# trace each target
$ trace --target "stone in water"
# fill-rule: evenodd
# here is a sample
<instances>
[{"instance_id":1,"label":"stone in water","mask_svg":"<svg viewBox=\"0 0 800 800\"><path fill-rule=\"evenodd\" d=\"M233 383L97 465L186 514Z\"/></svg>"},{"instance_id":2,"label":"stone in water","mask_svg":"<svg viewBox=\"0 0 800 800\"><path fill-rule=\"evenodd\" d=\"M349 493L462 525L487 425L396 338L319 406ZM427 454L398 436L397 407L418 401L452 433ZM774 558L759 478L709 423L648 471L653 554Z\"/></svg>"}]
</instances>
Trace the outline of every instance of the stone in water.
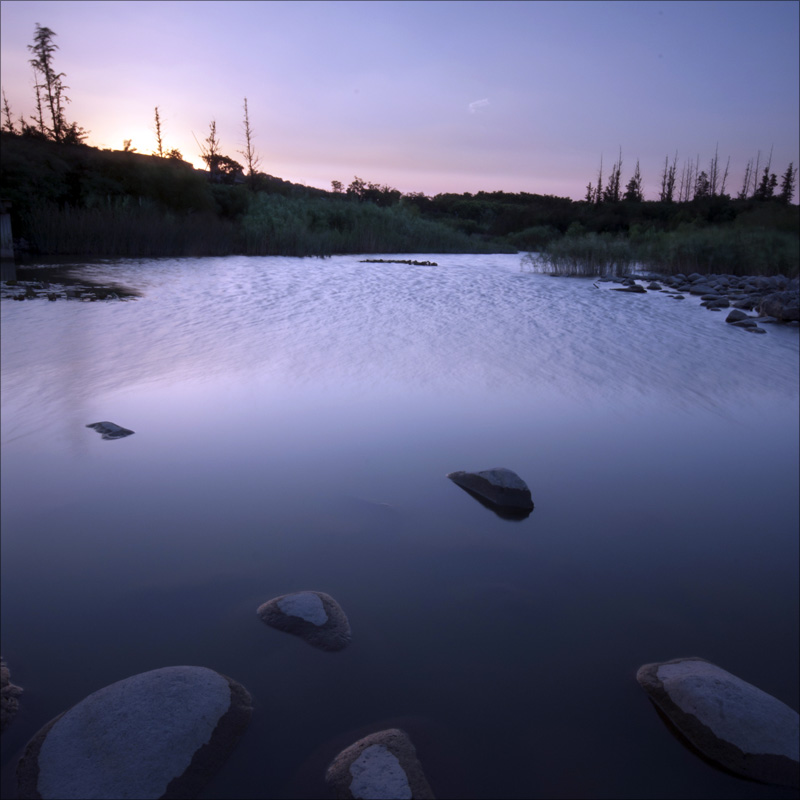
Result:
<instances>
[{"instance_id":1,"label":"stone in water","mask_svg":"<svg viewBox=\"0 0 800 800\"><path fill-rule=\"evenodd\" d=\"M350 642L351 636L349 621L338 603L328 594L315 591L302 591L273 598L260 606L256 612L265 624L283 631L299 636L314 647L329 651L341 650Z\"/></svg>"},{"instance_id":2,"label":"stone in water","mask_svg":"<svg viewBox=\"0 0 800 800\"><path fill-rule=\"evenodd\" d=\"M117 439L132 435L134 431L119 426L114 423L106 421L89 424L85 427L92 428L101 433L103 439Z\"/></svg>"},{"instance_id":3,"label":"stone in water","mask_svg":"<svg viewBox=\"0 0 800 800\"><path fill-rule=\"evenodd\" d=\"M779 700L704 659L692 657L644 665L637 671L637 680L656 704L693 746L709 758L731 771L748 778L766 783L797 787L800 774L800 718L797 713Z\"/></svg>"}]
</instances>

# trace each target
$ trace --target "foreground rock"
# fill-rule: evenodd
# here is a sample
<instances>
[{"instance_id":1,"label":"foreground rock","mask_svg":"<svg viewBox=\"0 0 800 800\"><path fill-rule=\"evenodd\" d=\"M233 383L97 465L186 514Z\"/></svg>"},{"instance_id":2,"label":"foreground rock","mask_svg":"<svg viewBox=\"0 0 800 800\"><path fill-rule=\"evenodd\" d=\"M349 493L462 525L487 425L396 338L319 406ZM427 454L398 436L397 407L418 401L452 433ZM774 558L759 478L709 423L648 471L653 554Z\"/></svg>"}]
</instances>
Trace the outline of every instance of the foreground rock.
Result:
<instances>
[{"instance_id":1,"label":"foreground rock","mask_svg":"<svg viewBox=\"0 0 800 800\"><path fill-rule=\"evenodd\" d=\"M494 468L489 470L474 473L461 471L450 473L447 477L485 505L500 515L509 518L526 518L534 508L530 490L524 481L514 472L505 468Z\"/></svg>"},{"instance_id":2,"label":"foreground rock","mask_svg":"<svg viewBox=\"0 0 800 800\"><path fill-rule=\"evenodd\" d=\"M95 692L41 729L28 745L17 771L20 798L172 798L196 796L226 759L249 723L252 707L250 694L235 681L208 668L189 666L175 666L138 674Z\"/></svg>"},{"instance_id":3,"label":"foreground rock","mask_svg":"<svg viewBox=\"0 0 800 800\"><path fill-rule=\"evenodd\" d=\"M117 439L132 435L134 431L119 426L114 423L106 421L88 424L85 426L91 428L101 433L103 439Z\"/></svg>"},{"instance_id":4,"label":"foreground rock","mask_svg":"<svg viewBox=\"0 0 800 800\"><path fill-rule=\"evenodd\" d=\"M11 723L18 710L19 704L18 698L22 693L23 690L10 682L10 672L5 662L0 658L0 733Z\"/></svg>"},{"instance_id":5,"label":"foreground rock","mask_svg":"<svg viewBox=\"0 0 800 800\"><path fill-rule=\"evenodd\" d=\"M325 779L337 798L434 798L433 793L423 772L414 747L407 735L399 728L391 728L365 737L339 753L327 769Z\"/></svg>"},{"instance_id":6,"label":"foreground rock","mask_svg":"<svg viewBox=\"0 0 800 800\"><path fill-rule=\"evenodd\" d=\"M336 651L343 649L351 641L351 631L348 619L339 605L330 595L315 591L303 591L273 598L260 606L256 612L267 625L300 637L313 646L323 650Z\"/></svg>"},{"instance_id":7,"label":"foreground rock","mask_svg":"<svg viewBox=\"0 0 800 800\"><path fill-rule=\"evenodd\" d=\"M637 680L657 705L691 744L706 756L726 768L745 777L762 782L797 787L800 770L798 755L800 748L800 718L796 712L774 697L703 659L693 657L644 665L637 671Z\"/></svg>"}]
</instances>

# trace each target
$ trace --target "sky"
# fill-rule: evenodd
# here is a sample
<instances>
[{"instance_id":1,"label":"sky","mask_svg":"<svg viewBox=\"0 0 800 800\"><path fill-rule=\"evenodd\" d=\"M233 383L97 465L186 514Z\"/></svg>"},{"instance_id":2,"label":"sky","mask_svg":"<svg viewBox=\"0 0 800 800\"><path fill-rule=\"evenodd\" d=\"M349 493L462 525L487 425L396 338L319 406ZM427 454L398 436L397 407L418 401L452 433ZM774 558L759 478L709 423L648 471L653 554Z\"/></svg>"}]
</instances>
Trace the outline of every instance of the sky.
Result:
<instances>
[{"instance_id":1,"label":"sky","mask_svg":"<svg viewBox=\"0 0 800 800\"><path fill-rule=\"evenodd\" d=\"M639 160L646 199L657 199L665 158L697 161L707 170L716 150L722 170L730 158L727 193L738 194L747 162L760 156L762 168L772 151L771 171L780 177L790 163L800 164L800 3L795 0L626 2L515 2L401 1L142 2L1 0L0 5L0 79L14 118L35 112L29 49L37 23L56 32L54 65L69 87L67 117L89 131L88 144L118 150L128 138L141 154L156 149L154 110L158 106L165 146L201 168L200 146L214 119L224 154L243 162L243 101L247 98L253 142L263 173L328 190L335 179L347 186L356 177L408 193L507 191L583 198L588 182L595 182L602 157L605 175L621 151L623 188Z\"/></svg>"}]
</instances>

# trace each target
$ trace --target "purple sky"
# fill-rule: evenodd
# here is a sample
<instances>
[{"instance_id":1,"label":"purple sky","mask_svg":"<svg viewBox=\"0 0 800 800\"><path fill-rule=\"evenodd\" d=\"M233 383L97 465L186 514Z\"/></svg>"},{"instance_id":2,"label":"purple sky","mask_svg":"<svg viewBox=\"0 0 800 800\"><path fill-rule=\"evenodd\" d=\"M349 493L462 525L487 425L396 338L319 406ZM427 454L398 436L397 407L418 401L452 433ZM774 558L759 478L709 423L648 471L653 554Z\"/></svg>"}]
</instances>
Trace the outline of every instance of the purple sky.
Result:
<instances>
[{"instance_id":1,"label":"purple sky","mask_svg":"<svg viewBox=\"0 0 800 800\"><path fill-rule=\"evenodd\" d=\"M790 162L800 163L800 2L655 2L194 2L47 2L4 0L0 5L2 84L14 115L33 115L33 83L29 50L36 22L57 32L55 65L70 86L68 117L90 131L89 144L120 150L126 138L142 153L155 149L153 110L159 106L165 146L181 149L185 159L200 167L199 146L213 117L225 153L241 161L243 100L246 96L262 171L285 179L329 189L332 179L348 185L354 176L409 192L519 191L582 198L588 181L594 182L602 154L606 172L623 148L623 186L639 159L647 198L655 200L665 157L697 158L706 170L718 143L721 166L731 157L727 192L737 194L747 162L761 151L762 166L772 149L772 170L780 177Z\"/></svg>"}]
</instances>

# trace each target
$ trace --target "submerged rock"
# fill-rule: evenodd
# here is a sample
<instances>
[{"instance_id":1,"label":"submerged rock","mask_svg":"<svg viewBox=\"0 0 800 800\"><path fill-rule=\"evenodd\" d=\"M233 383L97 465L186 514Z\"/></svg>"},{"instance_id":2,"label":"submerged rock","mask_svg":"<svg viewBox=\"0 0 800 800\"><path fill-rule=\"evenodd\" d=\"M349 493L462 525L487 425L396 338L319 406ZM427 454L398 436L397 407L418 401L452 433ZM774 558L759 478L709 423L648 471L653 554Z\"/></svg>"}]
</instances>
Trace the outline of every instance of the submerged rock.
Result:
<instances>
[{"instance_id":1,"label":"submerged rock","mask_svg":"<svg viewBox=\"0 0 800 800\"><path fill-rule=\"evenodd\" d=\"M283 631L299 636L314 647L329 651L339 651L348 645L351 639L351 631L348 619L339 605L330 595L315 591L303 591L276 597L266 602L258 608L257 613L265 624Z\"/></svg>"},{"instance_id":2,"label":"submerged rock","mask_svg":"<svg viewBox=\"0 0 800 800\"><path fill-rule=\"evenodd\" d=\"M101 433L103 439L117 439L132 435L134 431L119 426L114 423L106 421L89 424L85 427L92 428Z\"/></svg>"},{"instance_id":3,"label":"submerged rock","mask_svg":"<svg viewBox=\"0 0 800 800\"><path fill-rule=\"evenodd\" d=\"M18 697L22 694L23 690L10 682L10 672L4 660L0 659L0 732L4 730L11 722L18 711L19 703Z\"/></svg>"},{"instance_id":4,"label":"submerged rock","mask_svg":"<svg viewBox=\"0 0 800 800\"><path fill-rule=\"evenodd\" d=\"M615 288L611 290L619 292L636 293L646 293L647 291L644 287L638 284L632 283L634 284L627 285L623 287Z\"/></svg>"},{"instance_id":5,"label":"submerged rock","mask_svg":"<svg viewBox=\"0 0 800 800\"><path fill-rule=\"evenodd\" d=\"M697 750L729 770L748 778L762 782L797 787L800 774L800 718L797 713L779 700L704 659L692 657L643 665L637 672L637 680L658 707Z\"/></svg>"},{"instance_id":6,"label":"submerged rock","mask_svg":"<svg viewBox=\"0 0 800 800\"><path fill-rule=\"evenodd\" d=\"M534 507L530 491L526 483L514 472L505 468L495 468L475 473L459 471L448 474L448 478L499 515L514 518L523 518L528 516Z\"/></svg>"},{"instance_id":7,"label":"submerged rock","mask_svg":"<svg viewBox=\"0 0 800 800\"><path fill-rule=\"evenodd\" d=\"M17 770L20 798L151 798L196 796L229 755L248 724L252 710L250 694L235 681L210 669L192 666L174 666L138 674L98 690L42 728L28 744Z\"/></svg>"},{"instance_id":8,"label":"submerged rock","mask_svg":"<svg viewBox=\"0 0 800 800\"><path fill-rule=\"evenodd\" d=\"M338 754L326 771L325 780L337 798L434 798L433 793L424 774L413 745L405 732L397 728L391 728L362 738Z\"/></svg>"}]
</instances>

